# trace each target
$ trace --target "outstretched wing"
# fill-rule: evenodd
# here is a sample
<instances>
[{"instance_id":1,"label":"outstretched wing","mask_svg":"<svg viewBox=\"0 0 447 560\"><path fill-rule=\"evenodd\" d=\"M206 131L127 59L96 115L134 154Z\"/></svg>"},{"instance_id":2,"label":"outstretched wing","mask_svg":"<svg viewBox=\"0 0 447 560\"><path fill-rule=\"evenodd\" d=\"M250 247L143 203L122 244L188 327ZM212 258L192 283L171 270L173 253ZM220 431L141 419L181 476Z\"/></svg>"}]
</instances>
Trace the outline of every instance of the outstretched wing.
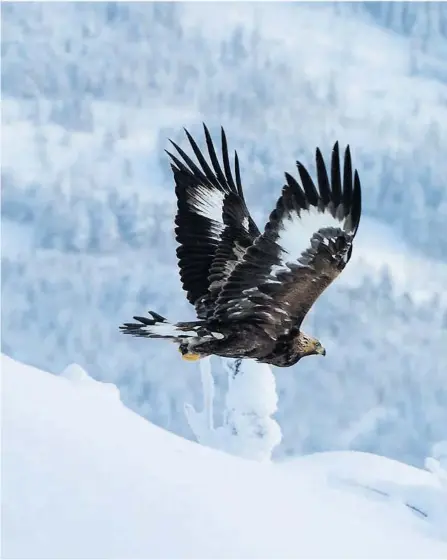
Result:
<instances>
[{"instance_id":1,"label":"outstretched wing","mask_svg":"<svg viewBox=\"0 0 447 560\"><path fill-rule=\"evenodd\" d=\"M345 151L343 173L341 173L338 142L332 152L330 178L320 151L316 149L316 161L318 190L303 164L297 162L301 184L286 172L287 182L262 234L246 252L242 260L235 268L219 295L216 305L215 317L227 320L249 320L259 323L270 336L275 339L288 332L290 328L300 326L305 316L315 301L344 268L351 257L352 245L359 224L361 211L361 188L357 170L353 176L349 146Z\"/></svg>"},{"instance_id":2,"label":"outstretched wing","mask_svg":"<svg viewBox=\"0 0 447 560\"><path fill-rule=\"evenodd\" d=\"M249 213L245 203L242 187L237 152L234 157L235 179L231 168L225 132L221 129L223 168L219 161L209 131L204 124L205 137L211 165L207 161L189 132L185 130L188 139L197 160L197 164L177 145L171 141L181 159L168 152L172 161L171 165L174 175L177 196L176 239L179 244L177 250L182 284L188 299L196 308L199 318L205 318L209 313L222 285L246 250L260 233Z\"/></svg>"}]
</instances>

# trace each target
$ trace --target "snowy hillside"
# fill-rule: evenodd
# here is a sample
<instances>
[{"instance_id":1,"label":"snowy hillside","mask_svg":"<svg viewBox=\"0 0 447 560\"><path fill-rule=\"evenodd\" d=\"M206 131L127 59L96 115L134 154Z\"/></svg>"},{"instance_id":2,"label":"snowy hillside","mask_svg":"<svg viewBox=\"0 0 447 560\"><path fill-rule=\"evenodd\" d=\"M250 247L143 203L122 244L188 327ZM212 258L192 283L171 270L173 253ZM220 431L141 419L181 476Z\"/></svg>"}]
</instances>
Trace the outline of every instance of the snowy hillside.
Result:
<instances>
[{"instance_id":1,"label":"snowy hillside","mask_svg":"<svg viewBox=\"0 0 447 560\"><path fill-rule=\"evenodd\" d=\"M259 463L230 456L188 441L155 426L122 405L118 389L114 385L99 383L71 367L69 375L58 377L19 363L2 355L3 412L2 416L2 556L9 558L323 558L447 558L447 481L441 470L438 475L381 457L355 452L317 454L281 464Z\"/></svg>"},{"instance_id":2,"label":"snowy hillside","mask_svg":"<svg viewBox=\"0 0 447 560\"><path fill-rule=\"evenodd\" d=\"M311 359L285 371L275 372L280 400L276 417L284 437L276 452L277 460L314 451L351 449L373 452L421 466L433 443L447 436L447 238L445 231L447 220L447 81L445 59L447 48L447 3L428 3L252 3L20 3L2 3L2 236L2 350L12 357L52 372L60 372L68 361L82 364L95 379L117 384L125 405L156 424L185 437L193 437L183 413L183 403L200 401L200 385L195 366L183 362L161 342L135 340L119 335L118 324L152 308L175 321L194 318L178 278L173 230L175 203L171 173L164 152L168 137L185 146L182 127L188 127L202 145L201 122L206 120L213 135L224 125L232 149L238 149L247 200L260 229L273 206L284 182L284 170L293 173L298 158L314 172L313 155L317 144L326 156L335 139L350 145L363 185L363 215L350 265L313 308L303 328L321 340L328 352L324 359ZM225 372L216 375L216 414L221 415L226 385Z\"/></svg>"}]
</instances>

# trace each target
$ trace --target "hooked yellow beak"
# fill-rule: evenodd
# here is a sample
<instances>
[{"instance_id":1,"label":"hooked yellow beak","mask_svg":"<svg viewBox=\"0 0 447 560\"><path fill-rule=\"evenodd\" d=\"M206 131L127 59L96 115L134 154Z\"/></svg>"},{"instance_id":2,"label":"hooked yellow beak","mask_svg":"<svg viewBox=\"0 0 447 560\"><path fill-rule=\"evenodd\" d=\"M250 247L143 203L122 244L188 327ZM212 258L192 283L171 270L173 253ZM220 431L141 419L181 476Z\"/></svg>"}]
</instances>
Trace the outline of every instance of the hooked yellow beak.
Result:
<instances>
[{"instance_id":1,"label":"hooked yellow beak","mask_svg":"<svg viewBox=\"0 0 447 560\"><path fill-rule=\"evenodd\" d=\"M318 354L324 356L326 355L326 349L321 345L316 348L317 355Z\"/></svg>"}]
</instances>

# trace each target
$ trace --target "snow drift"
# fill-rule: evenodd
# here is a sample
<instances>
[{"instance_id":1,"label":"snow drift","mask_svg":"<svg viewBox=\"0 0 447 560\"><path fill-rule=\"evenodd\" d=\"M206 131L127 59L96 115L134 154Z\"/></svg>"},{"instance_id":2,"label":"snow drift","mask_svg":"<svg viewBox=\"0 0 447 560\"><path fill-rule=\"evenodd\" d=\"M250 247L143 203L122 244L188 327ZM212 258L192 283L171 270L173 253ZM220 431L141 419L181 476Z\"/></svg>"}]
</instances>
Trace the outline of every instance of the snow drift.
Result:
<instances>
[{"instance_id":1,"label":"snow drift","mask_svg":"<svg viewBox=\"0 0 447 560\"><path fill-rule=\"evenodd\" d=\"M185 440L153 425L124 406L114 385L95 382L77 366L69 367L62 376L55 376L2 356L3 415L2 484L2 557L14 558L329 558L447 558L447 488L442 461L431 457L432 473L377 456L352 452L319 454L280 464L249 461Z\"/></svg>"}]
</instances>

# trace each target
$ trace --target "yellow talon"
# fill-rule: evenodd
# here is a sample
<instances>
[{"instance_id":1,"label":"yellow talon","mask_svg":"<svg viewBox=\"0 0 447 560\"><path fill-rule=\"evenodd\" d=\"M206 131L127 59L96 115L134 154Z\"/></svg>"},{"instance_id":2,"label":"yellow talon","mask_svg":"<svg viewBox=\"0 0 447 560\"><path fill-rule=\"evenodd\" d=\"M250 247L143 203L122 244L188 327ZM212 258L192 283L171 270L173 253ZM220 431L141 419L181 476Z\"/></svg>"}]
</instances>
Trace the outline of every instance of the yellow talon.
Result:
<instances>
[{"instance_id":1,"label":"yellow talon","mask_svg":"<svg viewBox=\"0 0 447 560\"><path fill-rule=\"evenodd\" d=\"M201 358L200 354L193 353L189 353L183 354L182 352L182 358L187 361L196 361L200 359ZM181 352L180 348L179 351Z\"/></svg>"}]
</instances>

